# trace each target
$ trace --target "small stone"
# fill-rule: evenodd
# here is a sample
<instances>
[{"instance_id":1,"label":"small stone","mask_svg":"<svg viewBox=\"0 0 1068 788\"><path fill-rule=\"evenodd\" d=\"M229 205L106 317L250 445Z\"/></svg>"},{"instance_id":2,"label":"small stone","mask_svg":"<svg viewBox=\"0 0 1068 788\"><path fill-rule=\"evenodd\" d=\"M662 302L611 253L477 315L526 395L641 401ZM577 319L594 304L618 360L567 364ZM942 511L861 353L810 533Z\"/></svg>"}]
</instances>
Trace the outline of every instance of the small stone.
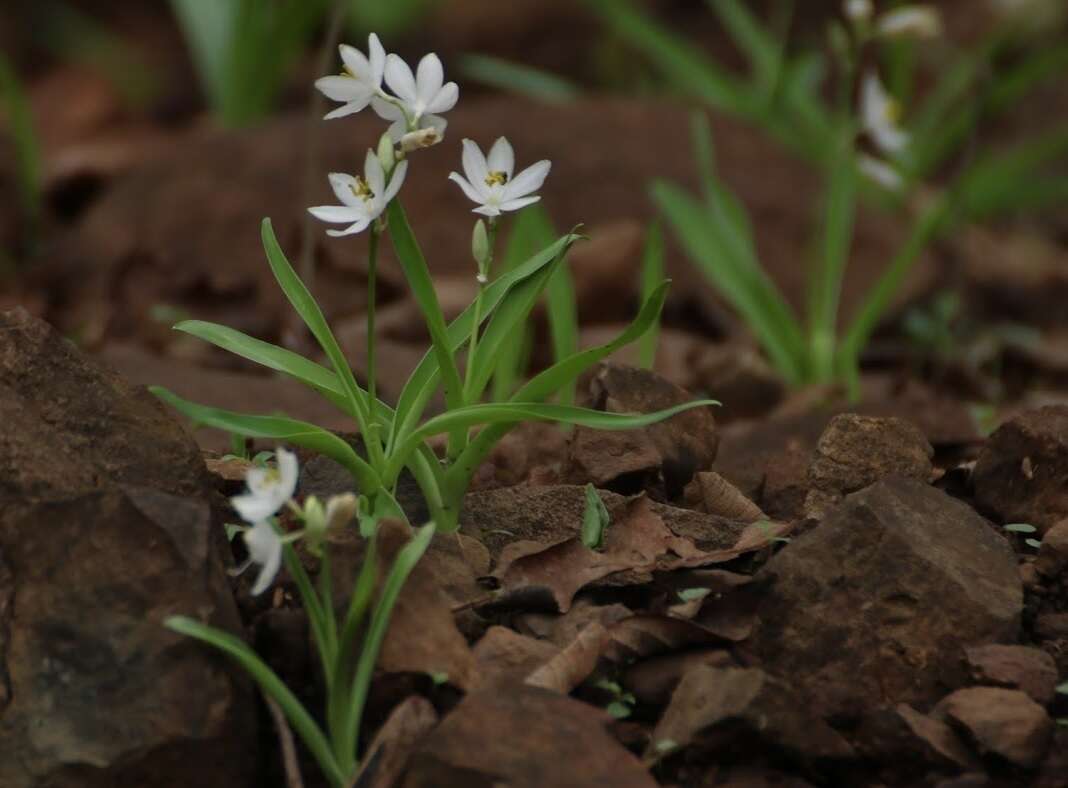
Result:
<instances>
[{"instance_id":1,"label":"small stone","mask_svg":"<svg viewBox=\"0 0 1068 788\"><path fill-rule=\"evenodd\" d=\"M973 680L977 683L1016 689L1024 692L1041 705L1046 705L1053 699L1058 678L1056 665L1052 657L1040 649L1018 645L989 644L965 649L966 660Z\"/></svg>"},{"instance_id":2,"label":"small stone","mask_svg":"<svg viewBox=\"0 0 1068 788\"><path fill-rule=\"evenodd\" d=\"M908 477L925 483L931 479L933 449L920 429L910 422L894 417L882 418L840 413L832 419L821 436L808 471L808 479L812 489L822 494L812 497L813 506L806 506L806 514L819 518L825 513L831 503L852 492L860 490L890 476Z\"/></svg>"},{"instance_id":3,"label":"small stone","mask_svg":"<svg viewBox=\"0 0 1068 788\"><path fill-rule=\"evenodd\" d=\"M1023 768L1033 768L1039 765L1045 754L1054 730L1053 722L1042 707L1022 691L991 687L971 687L953 692L936 706L934 716L946 719L964 731L982 754L993 754Z\"/></svg>"},{"instance_id":4,"label":"small stone","mask_svg":"<svg viewBox=\"0 0 1068 788\"><path fill-rule=\"evenodd\" d=\"M1051 405L1022 413L1001 426L992 434L977 461L973 476L977 504L1001 522L1020 522L1032 524L1043 533L1068 516L1068 489L1063 482L1068 476L1068 405Z\"/></svg>"},{"instance_id":5,"label":"small stone","mask_svg":"<svg viewBox=\"0 0 1068 788\"><path fill-rule=\"evenodd\" d=\"M1061 573L1068 565L1068 519L1063 519L1056 523L1044 534L1035 564L1036 571L1046 577L1053 577Z\"/></svg>"},{"instance_id":6,"label":"small stone","mask_svg":"<svg viewBox=\"0 0 1068 788\"><path fill-rule=\"evenodd\" d=\"M1044 640L1068 639L1068 613L1042 613L1036 619L1034 625L1034 631L1036 635Z\"/></svg>"}]
</instances>

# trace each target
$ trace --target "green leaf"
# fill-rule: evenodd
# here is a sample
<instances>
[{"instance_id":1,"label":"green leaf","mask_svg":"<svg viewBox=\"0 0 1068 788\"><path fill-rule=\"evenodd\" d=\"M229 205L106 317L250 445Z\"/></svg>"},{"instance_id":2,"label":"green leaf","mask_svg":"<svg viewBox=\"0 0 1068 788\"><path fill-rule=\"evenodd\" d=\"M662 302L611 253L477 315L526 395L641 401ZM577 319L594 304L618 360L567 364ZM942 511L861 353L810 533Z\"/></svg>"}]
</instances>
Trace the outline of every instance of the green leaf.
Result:
<instances>
[{"instance_id":1,"label":"green leaf","mask_svg":"<svg viewBox=\"0 0 1068 788\"><path fill-rule=\"evenodd\" d=\"M516 401L536 402L549 398L569 382L574 380L592 366L638 338L654 324L660 315L670 283L664 281L646 301L635 320L612 341L583 351L555 364L537 375L525 384L512 398ZM445 489L463 491L478 466L496 443L515 426L514 422L487 426L475 437L446 474Z\"/></svg>"},{"instance_id":2,"label":"green leaf","mask_svg":"<svg viewBox=\"0 0 1068 788\"><path fill-rule=\"evenodd\" d=\"M647 230L641 265L641 297L644 302L651 297L661 285L664 280L664 244L662 227L660 221L654 220ZM659 319L655 321L639 340L639 365L652 370L655 364L659 335Z\"/></svg>"},{"instance_id":3,"label":"green leaf","mask_svg":"<svg viewBox=\"0 0 1068 788\"><path fill-rule=\"evenodd\" d=\"M467 54L460 59L459 66L460 72L470 80L526 97L550 103L564 103L573 101L581 97L581 90L571 82L558 75L500 58L477 54Z\"/></svg>"},{"instance_id":4,"label":"green leaf","mask_svg":"<svg viewBox=\"0 0 1068 788\"><path fill-rule=\"evenodd\" d=\"M836 336L840 295L853 237L853 229L857 195L857 176L853 152L853 131L851 125L839 134L839 155L833 158L827 172L827 191L822 213L822 230L819 240L816 269L809 279L809 297L810 349L813 372L817 381L831 381L835 375Z\"/></svg>"},{"instance_id":5,"label":"green leaf","mask_svg":"<svg viewBox=\"0 0 1068 788\"><path fill-rule=\"evenodd\" d=\"M322 731L300 702L271 669L242 641L232 635L183 616L172 616L165 621L165 625L174 631L209 644L229 655L255 680L265 694L274 700L282 710L294 730L314 757L330 783L338 788L345 785L345 777L340 770L325 736Z\"/></svg>"},{"instance_id":6,"label":"green leaf","mask_svg":"<svg viewBox=\"0 0 1068 788\"><path fill-rule=\"evenodd\" d=\"M1013 533L1028 534L1032 534L1037 532L1037 528L1033 525L1025 523L1010 523L1003 526L1003 530Z\"/></svg>"},{"instance_id":7,"label":"green leaf","mask_svg":"<svg viewBox=\"0 0 1068 788\"><path fill-rule=\"evenodd\" d=\"M588 549L599 550L603 548L605 536L611 520L608 510L600 496L592 484L587 484L585 488L585 506L581 531L581 540Z\"/></svg>"},{"instance_id":8,"label":"green leaf","mask_svg":"<svg viewBox=\"0 0 1068 788\"><path fill-rule=\"evenodd\" d=\"M497 359L502 349L515 341L516 333L524 327L528 317L554 273L559 268L562 257L566 252L566 246L551 264L509 289L495 310L476 347L474 357L468 361L470 368L468 386L464 399L469 403L478 402L494 371Z\"/></svg>"},{"instance_id":9,"label":"green leaf","mask_svg":"<svg viewBox=\"0 0 1068 788\"><path fill-rule=\"evenodd\" d=\"M477 425L512 424L525 421L549 421L604 430L632 429L648 426L695 407L718 405L716 400L697 400L648 414L619 414L572 406L531 402L485 403L466 406L431 418L411 434L407 442L399 447L387 478L394 478L397 463L405 463L407 457L417 444L432 436L458 429L466 429Z\"/></svg>"},{"instance_id":10,"label":"green leaf","mask_svg":"<svg viewBox=\"0 0 1068 788\"><path fill-rule=\"evenodd\" d=\"M261 237L271 269L279 285L328 358L350 403L369 453L372 465L380 467L382 451L379 438L376 432L369 429L371 423L367 394L357 384L350 367L319 306L310 292L289 263L276 238L270 219L264 219L261 228Z\"/></svg>"},{"instance_id":11,"label":"green leaf","mask_svg":"<svg viewBox=\"0 0 1068 788\"><path fill-rule=\"evenodd\" d=\"M774 82L780 68L780 47L774 38L766 31L753 13L737 0L707 0L707 4L716 12L721 22L730 35L733 42L746 56L753 71L762 85L769 86Z\"/></svg>"},{"instance_id":12,"label":"green leaf","mask_svg":"<svg viewBox=\"0 0 1068 788\"><path fill-rule=\"evenodd\" d=\"M692 259L706 275L710 284L738 311L763 345L772 361L788 381L796 383L803 379L805 348L796 319L774 285L749 254L745 231L729 219L730 209L726 207L711 215L686 193L672 184L662 181L654 184L653 196Z\"/></svg>"},{"instance_id":13,"label":"green leaf","mask_svg":"<svg viewBox=\"0 0 1068 788\"><path fill-rule=\"evenodd\" d=\"M639 11L628 0L586 0L587 4L607 23L614 32L644 54L658 69L680 89L703 100L713 107L744 117L754 117L757 111L751 88L724 68L712 61L687 41L656 22L648 15Z\"/></svg>"},{"instance_id":14,"label":"green leaf","mask_svg":"<svg viewBox=\"0 0 1068 788\"><path fill-rule=\"evenodd\" d=\"M454 357L455 349L452 345L429 270L399 201L395 199L388 205L389 232L399 263L403 269L412 294L419 306L430 334L438 370L442 376L445 398L449 408L461 407L463 400L463 386Z\"/></svg>"},{"instance_id":15,"label":"green leaf","mask_svg":"<svg viewBox=\"0 0 1068 788\"><path fill-rule=\"evenodd\" d=\"M343 440L335 435L312 424L284 417L272 416L247 415L201 405L183 399L164 388L156 386L148 388L152 393L193 421L204 425L250 437L276 440L294 444L317 452L333 459L346 468L356 480L362 493L369 495L381 490L382 484L377 472Z\"/></svg>"},{"instance_id":16,"label":"green leaf","mask_svg":"<svg viewBox=\"0 0 1068 788\"><path fill-rule=\"evenodd\" d=\"M426 353L405 384L397 403L395 420L389 443L390 448L414 429L435 387L439 370L435 350L431 349ZM556 243L500 277L485 288L482 301L482 320L487 319L494 311L511 287L533 275L554 261L564 248L570 247L581 236L570 234L560 238ZM451 353L455 353L469 338L475 311L473 303L459 315L448 327L448 340Z\"/></svg>"},{"instance_id":17,"label":"green leaf","mask_svg":"<svg viewBox=\"0 0 1068 788\"><path fill-rule=\"evenodd\" d=\"M380 593L378 602L373 613L354 676L342 740L351 743L354 748L359 740L361 719L375 665L385 636L395 603L409 575L425 552L435 532L435 525L431 523L416 531L413 537L398 553Z\"/></svg>"},{"instance_id":18,"label":"green leaf","mask_svg":"<svg viewBox=\"0 0 1068 788\"><path fill-rule=\"evenodd\" d=\"M560 361L574 354L579 348L578 312L574 281L565 260L551 273L546 289L546 296L548 320L555 360ZM572 405L575 400L576 381L573 380L561 388L559 395L560 404Z\"/></svg>"}]
</instances>

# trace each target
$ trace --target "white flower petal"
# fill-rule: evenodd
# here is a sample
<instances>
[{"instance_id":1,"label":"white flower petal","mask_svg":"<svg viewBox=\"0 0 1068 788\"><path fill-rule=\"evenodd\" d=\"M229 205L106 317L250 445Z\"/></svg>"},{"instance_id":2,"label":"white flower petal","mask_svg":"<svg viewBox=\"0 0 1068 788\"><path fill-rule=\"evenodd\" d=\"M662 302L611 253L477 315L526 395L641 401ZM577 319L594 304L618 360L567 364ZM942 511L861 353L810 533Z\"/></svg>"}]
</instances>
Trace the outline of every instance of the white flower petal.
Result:
<instances>
[{"instance_id":1,"label":"white flower petal","mask_svg":"<svg viewBox=\"0 0 1068 788\"><path fill-rule=\"evenodd\" d=\"M335 101L357 103L362 102L364 107L369 103L373 92L367 85L360 81L347 76L332 75L321 78L315 81L315 87L329 99Z\"/></svg>"},{"instance_id":2,"label":"white flower petal","mask_svg":"<svg viewBox=\"0 0 1068 788\"><path fill-rule=\"evenodd\" d=\"M270 497L253 493L231 497L230 503L241 518L247 522L258 522L276 513L278 508Z\"/></svg>"},{"instance_id":3,"label":"white flower petal","mask_svg":"<svg viewBox=\"0 0 1068 788\"><path fill-rule=\"evenodd\" d=\"M339 53L347 71L352 79L365 84L370 84L373 79L371 65L366 56L356 48L342 43L339 47Z\"/></svg>"},{"instance_id":4,"label":"white flower petal","mask_svg":"<svg viewBox=\"0 0 1068 788\"><path fill-rule=\"evenodd\" d=\"M366 154L364 168L366 181L371 191L377 200L384 191L385 187L385 178L382 165L375 152L369 149Z\"/></svg>"},{"instance_id":5,"label":"white flower petal","mask_svg":"<svg viewBox=\"0 0 1068 788\"><path fill-rule=\"evenodd\" d=\"M538 202L542 197L536 195L534 196L523 197L503 202L499 206L500 211L515 211L534 203Z\"/></svg>"},{"instance_id":6,"label":"white flower petal","mask_svg":"<svg viewBox=\"0 0 1068 788\"><path fill-rule=\"evenodd\" d=\"M413 103L418 99L416 81L411 69L405 61L395 54L387 55L385 66L385 81L397 96L409 104Z\"/></svg>"},{"instance_id":7,"label":"white flower petal","mask_svg":"<svg viewBox=\"0 0 1068 788\"><path fill-rule=\"evenodd\" d=\"M456 104L458 100L459 90L458 85L454 82L450 82L446 84L426 103L425 113L441 113L451 110Z\"/></svg>"},{"instance_id":8,"label":"white flower petal","mask_svg":"<svg viewBox=\"0 0 1068 788\"><path fill-rule=\"evenodd\" d=\"M377 96L372 99L371 104L373 109L380 118L391 121L404 120L404 114L403 110L393 103Z\"/></svg>"},{"instance_id":9,"label":"white flower petal","mask_svg":"<svg viewBox=\"0 0 1068 788\"><path fill-rule=\"evenodd\" d=\"M490 217L495 217L500 215L501 211L496 205L481 205L472 210L475 212Z\"/></svg>"},{"instance_id":10,"label":"white flower petal","mask_svg":"<svg viewBox=\"0 0 1068 788\"><path fill-rule=\"evenodd\" d=\"M396 195L403 184L406 174L408 166L408 161L403 159L395 168L393 172L388 186L385 191L382 200L383 207L389 203Z\"/></svg>"},{"instance_id":11,"label":"white flower petal","mask_svg":"<svg viewBox=\"0 0 1068 788\"><path fill-rule=\"evenodd\" d=\"M547 160L542 160L523 170L511 180L505 184L503 198L506 201L516 200L534 192L541 188L551 168L551 162Z\"/></svg>"},{"instance_id":12,"label":"white flower petal","mask_svg":"<svg viewBox=\"0 0 1068 788\"><path fill-rule=\"evenodd\" d=\"M421 119L419 125L422 128L432 128L438 132L439 142L444 136L445 129L448 125L446 119L434 114L424 114Z\"/></svg>"},{"instance_id":13,"label":"white flower petal","mask_svg":"<svg viewBox=\"0 0 1068 788\"><path fill-rule=\"evenodd\" d=\"M342 204L350 208L358 208L362 201L355 195L354 190L357 185L356 179L352 176L344 173L328 173L328 179L335 195Z\"/></svg>"},{"instance_id":14,"label":"white flower petal","mask_svg":"<svg viewBox=\"0 0 1068 788\"><path fill-rule=\"evenodd\" d=\"M488 168L486 159L478 145L471 140L465 138L462 142L462 163L465 175L470 183L478 189L481 193L485 193L485 183L488 176Z\"/></svg>"},{"instance_id":15,"label":"white flower petal","mask_svg":"<svg viewBox=\"0 0 1068 788\"><path fill-rule=\"evenodd\" d=\"M885 153L898 153L908 145L909 135L897 126L894 117L895 113L893 100L886 91L876 73L868 72L862 82L860 115L864 129L870 134L877 147Z\"/></svg>"},{"instance_id":16,"label":"white flower petal","mask_svg":"<svg viewBox=\"0 0 1068 788\"><path fill-rule=\"evenodd\" d=\"M504 172L510 181L514 171L514 152L512 147L508 140L503 136L498 138L491 148L487 157L487 163L489 171L498 172Z\"/></svg>"},{"instance_id":17,"label":"white flower petal","mask_svg":"<svg viewBox=\"0 0 1068 788\"><path fill-rule=\"evenodd\" d=\"M899 172L884 161L862 153L858 158L858 169L868 178L875 183L892 192L899 192L904 184L904 180Z\"/></svg>"},{"instance_id":18,"label":"white flower petal","mask_svg":"<svg viewBox=\"0 0 1068 788\"><path fill-rule=\"evenodd\" d=\"M342 106L324 115L324 120L330 120L345 117L359 112L367 106L358 102L354 102Z\"/></svg>"},{"instance_id":19,"label":"white flower petal","mask_svg":"<svg viewBox=\"0 0 1068 788\"><path fill-rule=\"evenodd\" d=\"M260 521L242 534L249 552L250 560L262 567L251 592L254 595L258 595L268 588L273 581L280 567L283 549L282 540L271 524L267 522Z\"/></svg>"},{"instance_id":20,"label":"white flower petal","mask_svg":"<svg viewBox=\"0 0 1068 788\"><path fill-rule=\"evenodd\" d=\"M346 223L356 221L364 215L357 208L345 206L315 206L307 209L316 218L322 221L330 223Z\"/></svg>"},{"instance_id":21,"label":"white flower petal","mask_svg":"<svg viewBox=\"0 0 1068 788\"><path fill-rule=\"evenodd\" d=\"M278 493L283 502L289 501L294 495L299 477L299 468L296 454L283 448L279 447L275 453L279 476L278 485Z\"/></svg>"},{"instance_id":22,"label":"white flower petal","mask_svg":"<svg viewBox=\"0 0 1068 788\"><path fill-rule=\"evenodd\" d=\"M475 203L482 204L486 196L478 190L467 180L456 172L452 172L449 176L449 180L456 182L461 188L466 196Z\"/></svg>"},{"instance_id":23,"label":"white flower petal","mask_svg":"<svg viewBox=\"0 0 1068 788\"><path fill-rule=\"evenodd\" d=\"M332 237L343 237L349 235L357 234L364 231L371 224L371 219L367 217L363 217L350 226L341 231L329 229L325 232Z\"/></svg>"},{"instance_id":24,"label":"white flower petal","mask_svg":"<svg viewBox=\"0 0 1068 788\"><path fill-rule=\"evenodd\" d=\"M386 52L378 37L375 33L370 33L368 39L368 48L369 60L373 84L380 89L383 80L386 58Z\"/></svg>"},{"instance_id":25,"label":"white flower petal","mask_svg":"<svg viewBox=\"0 0 1068 788\"><path fill-rule=\"evenodd\" d=\"M876 32L881 35L890 37L897 36L913 36L923 38L938 37L942 32L942 21L939 11L931 5L915 5L902 7L889 11L881 16L876 23Z\"/></svg>"},{"instance_id":26,"label":"white flower petal","mask_svg":"<svg viewBox=\"0 0 1068 788\"><path fill-rule=\"evenodd\" d=\"M443 64L435 53L431 53L424 56L419 62L416 77L416 84L417 92L416 99L421 105L424 111L442 88L444 80Z\"/></svg>"}]
</instances>

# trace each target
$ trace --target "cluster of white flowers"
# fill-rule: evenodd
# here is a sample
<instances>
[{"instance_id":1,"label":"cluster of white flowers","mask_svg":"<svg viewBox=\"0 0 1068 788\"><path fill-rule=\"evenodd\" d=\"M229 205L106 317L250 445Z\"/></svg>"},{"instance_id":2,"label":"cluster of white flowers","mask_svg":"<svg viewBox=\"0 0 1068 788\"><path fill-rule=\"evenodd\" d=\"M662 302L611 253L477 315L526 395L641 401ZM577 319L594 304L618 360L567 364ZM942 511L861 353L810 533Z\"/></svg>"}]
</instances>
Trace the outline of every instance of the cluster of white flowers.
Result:
<instances>
[{"instance_id":1,"label":"cluster of white flowers","mask_svg":"<svg viewBox=\"0 0 1068 788\"><path fill-rule=\"evenodd\" d=\"M879 157L864 153L859 156L858 165L862 173L888 190L897 191L903 186L903 180L897 168L886 159L898 159L906 151L911 137L901 126L901 107L885 88L877 72L872 70L865 73L861 81L859 103L859 117L862 129L879 153ZM941 17L936 7L929 5L913 5L901 6L886 12L874 19L875 11L873 0L844 0L844 13L862 38L872 35L885 38L905 37L922 38L937 37L942 31Z\"/></svg>"},{"instance_id":2,"label":"cluster of white flowers","mask_svg":"<svg viewBox=\"0 0 1068 788\"><path fill-rule=\"evenodd\" d=\"M276 467L252 467L246 473L247 492L231 498L231 504L235 510L249 525L241 531L248 553L248 559L235 571L239 574L255 564L261 568L250 592L257 596L270 586L281 566L284 544L304 537L314 551L329 531L345 526L355 514L356 498L351 493L331 497L324 506L313 496L309 497L302 509L294 500L299 472L296 454L279 447L275 453ZM304 523L305 529L283 537L272 520L282 508L289 506Z\"/></svg>"},{"instance_id":3,"label":"cluster of white flowers","mask_svg":"<svg viewBox=\"0 0 1068 788\"><path fill-rule=\"evenodd\" d=\"M376 34L369 35L367 55L350 45L339 46L344 72L317 80L315 86L328 98L343 105L325 115L326 119L345 117L371 107L378 116L391 123L385 134L389 144L367 152L363 177L334 172L328 177L341 206L314 206L308 210L323 222L349 225L344 230L327 230L332 237L360 233L377 221L401 187L407 172L406 154L441 142L448 122L441 115L456 106L460 90L455 82L445 82L443 66L436 53L425 54L414 71L399 55L387 53ZM503 136L491 148L488 159L473 141L463 140L463 167L466 178L454 172L449 176L477 206L472 211L492 217L521 208L540 199L535 193L540 189L550 169L550 162L543 159L514 176L514 151Z\"/></svg>"}]
</instances>

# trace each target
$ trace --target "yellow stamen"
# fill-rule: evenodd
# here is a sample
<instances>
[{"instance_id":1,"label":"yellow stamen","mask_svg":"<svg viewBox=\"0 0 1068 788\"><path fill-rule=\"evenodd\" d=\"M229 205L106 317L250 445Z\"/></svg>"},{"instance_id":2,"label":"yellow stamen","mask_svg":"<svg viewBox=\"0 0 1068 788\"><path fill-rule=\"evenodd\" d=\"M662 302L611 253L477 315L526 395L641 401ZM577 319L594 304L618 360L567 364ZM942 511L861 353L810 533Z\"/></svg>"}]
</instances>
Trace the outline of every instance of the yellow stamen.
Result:
<instances>
[{"instance_id":1,"label":"yellow stamen","mask_svg":"<svg viewBox=\"0 0 1068 788\"><path fill-rule=\"evenodd\" d=\"M343 67L340 75L343 76L358 79L358 77L347 65Z\"/></svg>"},{"instance_id":2,"label":"yellow stamen","mask_svg":"<svg viewBox=\"0 0 1068 788\"><path fill-rule=\"evenodd\" d=\"M364 178L357 175L355 179L356 183L350 187L355 196L359 197L366 202L369 202L374 199L375 195Z\"/></svg>"},{"instance_id":3,"label":"yellow stamen","mask_svg":"<svg viewBox=\"0 0 1068 788\"><path fill-rule=\"evenodd\" d=\"M508 177L506 173L502 171L490 171L485 179L486 186L505 185L508 179Z\"/></svg>"}]
</instances>

